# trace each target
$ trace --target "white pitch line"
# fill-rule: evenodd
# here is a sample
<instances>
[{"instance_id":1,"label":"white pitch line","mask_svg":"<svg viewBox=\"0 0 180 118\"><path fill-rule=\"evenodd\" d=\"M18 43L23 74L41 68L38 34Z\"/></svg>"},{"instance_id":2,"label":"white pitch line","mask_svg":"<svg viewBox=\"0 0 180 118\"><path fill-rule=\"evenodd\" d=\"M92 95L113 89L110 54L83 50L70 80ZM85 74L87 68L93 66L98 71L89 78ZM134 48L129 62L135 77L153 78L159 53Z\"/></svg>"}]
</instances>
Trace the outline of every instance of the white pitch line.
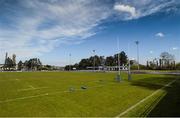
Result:
<instances>
[{"instance_id":1,"label":"white pitch line","mask_svg":"<svg viewBox=\"0 0 180 118\"><path fill-rule=\"evenodd\" d=\"M5 80L0 80L0 82L4 82L11 81L19 81L19 79L7 79Z\"/></svg>"},{"instance_id":2,"label":"white pitch line","mask_svg":"<svg viewBox=\"0 0 180 118\"><path fill-rule=\"evenodd\" d=\"M33 96L24 97L12 99L9 99L4 101L0 101L0 103L4 103L11 102L19 100L28 99L38 97L47 96L48 94L49 93L44 93L46 94L42 94Z\"/></svg>"},{"instance_id":3,"label":"white pitch line","mask_svg":"<svg viewBox=\"0 0 180 118\"><path fill-rule=\"evenodd\" d=\"M62 92L58 92L54 93L56 92L52 93L48 93L42 94L31 96L23 97L19 98L9 99L2 101L0 101L0 103L4 103L13 102L18 100L22 100L27 99L41 97L46 96L58 93L65 93L70 91L60 91Z\"/></svg>"},{"instance_id":4,"label":"white pitch line","mask_svg":"<svg viewBox=\"0 0 180 118\"><path fill-rule=\"evenodd\" d=\"M34 88L30 87L32 88L23 89L19 89L18 92L27 91L36 90L48 88L49 87L40 87L36 88L32 87Z\"/></svg>"},{"instance_id":5,"label":"white pitch line","mask_svg":"<svg viewBox=\"0 0 180 118\"><path fill-rule=\"evenodd\" d=\"M42 94L31 96L23 97L19 98L9 99L2 101L0 101L0 103L4 103L13 102L18 100L22 100L27 99L40 97L52 95L56 94L65 93L70 93L70 91L65 90L67 91L63 91L48 93ZM77 89L74 91L81 91L79 90L84 91L81 89Z\"/></svg>"},{"instance_id":6,"label":"white pitch line","mask_svg":"<svg viewBox=\"0 0 180 118\"><path fill-rule=\"evenodd\" d=\"M36 88L31 85L28 86L33 89Z\"/></svg>"},{"instance_id":7,"label":"white pitch line","mask_svg":"<svg viewBox=\"0 0 180 118\"><path fill-rule=\"evenodd\" d=\"M22 100L27 99L40 97L52 95L63 93L69 93L72 91L67 90L65 91L60 91L48 93L42 94L31 96L23 97L19 98L9 99L2 101L0 101L0 103L4 103L13 102L18 100ZM75 91L85 91L82 89L75 89ZM100 86L96 86L92 87L89 88L95 88L100 87ZM103 86L101 86L101 87L102 87Z\"/></svg>"},{"instance_id":8,"label":"white pitch line","mask_svg":"<svg viewBox=\"0 0 180 118\"><path fill-rule=\"evenodd\" d=\"M130 107L123 112L116 116L117 117L121 117L136 107L151 97L159 92L167 87L168 87L176 81L178 80L176 79L172 81L167 84L161 88L157 90L150 95L140 101L134 105Z\"/></svg>"}]
</instances>

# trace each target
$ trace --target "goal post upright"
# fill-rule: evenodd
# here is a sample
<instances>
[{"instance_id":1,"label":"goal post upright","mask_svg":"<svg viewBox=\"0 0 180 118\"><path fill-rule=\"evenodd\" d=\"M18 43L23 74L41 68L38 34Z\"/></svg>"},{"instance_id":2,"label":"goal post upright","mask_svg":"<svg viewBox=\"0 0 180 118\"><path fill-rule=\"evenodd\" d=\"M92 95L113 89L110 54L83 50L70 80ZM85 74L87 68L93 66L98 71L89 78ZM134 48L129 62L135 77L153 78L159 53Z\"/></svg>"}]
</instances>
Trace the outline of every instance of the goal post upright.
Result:
<instances>
[{"instance_id":1,"label":"goal post upright","mask_svg":"<svg viewBox=\"0 0 180 118\"><path fill-rule=\"evenodd\" d=\"M119 59L117 59L118 65L117 63L118 69L117 67L118 71L116 78L116 81L120 82L121 80L121 73L120 68L121 70L120 65L120 56L119 52L120 48L119 43L119 38L117 38L117 46L118 52L117 50L118 54L117 58Z\"/></svg>"},{"instance_id":2,"label":"goal post upright","mask_svg":"<svg viewBox=\"0 0 180 118\"><path fill-rule=\"evenodd\" d=\"M129 60L128 67L128 80L130 81L132 79L131 76L131 68L130 70L131 67L130 62Z\"/></svg>"},{"instance_id":3,"label":"goal post upright","mask_svg":"<svg viewBox=\"0 0 180 118\"><path fill-rule=\"evenodd\" d=\"M128 43L128 58L129 56L128 61L128 80L130 81L132 79L131 76L131 70L130 57L130 50L129 49L130 43Z\"/></svg>"}]
</instances>

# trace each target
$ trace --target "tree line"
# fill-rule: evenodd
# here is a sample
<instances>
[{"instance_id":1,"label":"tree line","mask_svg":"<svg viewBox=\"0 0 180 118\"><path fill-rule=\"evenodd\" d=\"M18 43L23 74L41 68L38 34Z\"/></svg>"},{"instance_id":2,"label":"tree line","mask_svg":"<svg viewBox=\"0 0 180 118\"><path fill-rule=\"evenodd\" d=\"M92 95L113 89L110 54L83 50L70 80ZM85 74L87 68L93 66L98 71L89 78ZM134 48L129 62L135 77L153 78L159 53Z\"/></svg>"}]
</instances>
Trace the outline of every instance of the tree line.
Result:
<instances>
[{"instance_id":1,"label":"tree line","mask_svg":"<svg viewBox=\"0 0 180 118\"><path fill-rule=\"evenodd\" d=\"M117 66L118 62L118 54L114 54L116 55L106 57L104 56L97 56L99 55L92 56L88 58L83 59L82 58L80 62L73 65L67 65L65 66L65 70L71 70L75 69L80 70L86 70L88 66L89 67L93 67L96 66L94 67L105 66ZM126 65L128 62L128 58L125 52L123 51L119 53L120 66L121 65Z\"/></svg>"},{"instance_id":2,"label":"tree line","mask_svg":"<svg viewBox=\"0 0 180 118\"><path fill-rule=\"evenodd\" d=\"M42 68L42 64L40 60L41 59L36 58L32 58L32 59L27 60L24 62L21 61L21 59L17 65L18 67L17 66L18 70L32 70L36 71L37 70L41 70Z\"/></svg>"},{"instance_id":3,"label":"tree line","mask_svg":"<svg viewBox=\"0 0 180 118\"><path fill-rule=\"evenodd\" d=\"M39 70L41 70L42 66L42 64L40 60L41 59L35 58L34 58L24 61L25 62L20 61L16 64L15 60L8 57L5 59L5 63L3 67L4 70L27 70L25 71L30 70L36 70L34 71Z\"/></svg>"},{"instance_id":4,"label":"tree line","mask_svg":"<svg viewBox=\"0 0 180 118\"><path fill-rule=\"evenodd\" d=\"M159 70L173 70L177 69L177 68L179 64L176 64L175 61L175 56L167 52L162 52L159 57L160 58L154 58L153 60L149 61L147 61L147 69L152 69L156 70L154 69Z\"/></svg>"},{"instance_id":5,"label":"tree line","mask_svg":"<svg viewBox=\"0 0 180 118\"><path fill-rule=\"evenodd\" d=\"M80 70L85 70L89 68L87 67L91 67L92 70L94 66L95 63L95 67L104 66L117 66L118 64L118 54L116 54L112 56L103 57L105 56L97 56L99 55L92 56L88 58L83 59L82 58L80 62L73 65L67 65L65 66L65 70L71 70L75 69ZM153 60L147 61L147 64L145 65L139 64L140 68L140 69L145 70L180 70L180 63L176 63L175 60L175 56L167 52L162 52L158 58L154 58ZM120 66L129 64L128 63L128 58L125 52L123 51L119 53ZM137 62L134 60L130 60L131 69L134 70L138 69L137 68Z\"/></svg>"}]
</instances>

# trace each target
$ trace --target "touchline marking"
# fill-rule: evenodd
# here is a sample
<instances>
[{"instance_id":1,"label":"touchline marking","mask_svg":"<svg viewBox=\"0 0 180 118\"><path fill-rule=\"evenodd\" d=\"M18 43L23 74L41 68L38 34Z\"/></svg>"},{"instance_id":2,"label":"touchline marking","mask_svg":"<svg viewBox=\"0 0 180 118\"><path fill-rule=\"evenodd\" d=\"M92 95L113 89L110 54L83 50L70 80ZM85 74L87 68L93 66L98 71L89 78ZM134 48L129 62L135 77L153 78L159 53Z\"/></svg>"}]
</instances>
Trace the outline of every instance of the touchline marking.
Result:
<instances>
[{"instance_id":1,"label":"touchline marking","mask_svg":"<svg viewBox=\"0 0 180 118\"><path fill-rule=\"evenodd\" d=\"M134 105L130 107L123 112L116 116L117 117L121 117L136 107L151 97L159 92L167 87L168 87L176 81L178 80L176 79L172 81L167 84L161 88L157 90L150 95L140 101Z\"/></svg>"}]
</instances>

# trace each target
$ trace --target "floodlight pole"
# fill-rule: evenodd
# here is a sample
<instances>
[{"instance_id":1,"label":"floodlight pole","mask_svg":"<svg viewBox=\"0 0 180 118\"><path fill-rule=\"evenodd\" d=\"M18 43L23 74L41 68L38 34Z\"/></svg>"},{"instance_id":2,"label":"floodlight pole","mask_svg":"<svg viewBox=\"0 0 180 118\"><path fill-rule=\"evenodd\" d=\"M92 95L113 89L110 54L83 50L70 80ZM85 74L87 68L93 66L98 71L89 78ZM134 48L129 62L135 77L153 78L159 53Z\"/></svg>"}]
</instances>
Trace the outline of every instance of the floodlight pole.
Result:
<instances>
[{"instance_id":1,"label":"floodlight pole","mask_svg":"<svg viewBox=\"0 0 180 118\"><path fill-rule=\"evenodd\" d=\"M138 69L139 71L139 41L135 41L135 42L137 46L137 57Z\"/></svg>"},{"instance_id":2,"label":"floodlight pole","mask_svg":"<svg viewBox=\"0 0 180 118\"><path fill-rule=\"evenodd\" d=\"M93 66L94 68L93 69L95 73L95 51L97 50L93 50L94 55Z\"/></svg>"}]
</instances>

